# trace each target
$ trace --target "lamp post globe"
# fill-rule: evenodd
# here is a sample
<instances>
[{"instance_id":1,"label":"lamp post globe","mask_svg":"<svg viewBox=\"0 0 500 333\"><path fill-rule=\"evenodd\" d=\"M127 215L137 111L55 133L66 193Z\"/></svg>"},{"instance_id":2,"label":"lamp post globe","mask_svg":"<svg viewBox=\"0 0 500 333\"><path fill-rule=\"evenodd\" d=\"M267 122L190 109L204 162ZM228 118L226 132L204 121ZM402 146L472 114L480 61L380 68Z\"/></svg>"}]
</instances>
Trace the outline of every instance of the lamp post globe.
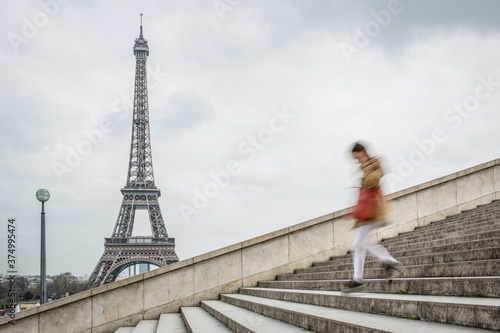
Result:
<instances>
[{"instance_id":1,"label":"lamp post globe","mask_svg":"<svg viewBox=\"0 0 500 333\"><path fill-rule=\"evenodd\" d=\"M39 189L36 193L36 198L41 202L45 202L49 200L50 196L50 194L48 190L44 189Z\"/></svg>"}]
</instances>

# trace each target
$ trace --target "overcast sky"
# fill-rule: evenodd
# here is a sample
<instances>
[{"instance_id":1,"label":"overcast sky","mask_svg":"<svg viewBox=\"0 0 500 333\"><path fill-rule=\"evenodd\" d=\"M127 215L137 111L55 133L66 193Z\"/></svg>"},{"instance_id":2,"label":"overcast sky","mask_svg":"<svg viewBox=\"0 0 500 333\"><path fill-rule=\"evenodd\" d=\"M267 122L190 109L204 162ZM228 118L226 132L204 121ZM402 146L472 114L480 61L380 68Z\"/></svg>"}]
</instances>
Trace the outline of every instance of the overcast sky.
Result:
<instances>
[{"instance_id":1,"label":"overcast sky","mask_svg":"<svg viewBox=\"0 0 500 333\"><path fill-rule=\"evenodd\" d=\"M39 274L40 204L35 197L36 189L47 188L52 195L47 204L47 274L90 274L104 250L104 238L111 235L118 215L127 174L131 132L131 100L134 84L135 59L132 49L139 32L139 13L144 13L144 36L149 42L149 95L154 172L157 186L162 190L160 205L169 235L176 238L177 256L184 259L351 206L358 175L346 151L356 139L370 141L371 154L382 155L387 175L384 185L386 194L499 158L500 120L500 26L498 1L308 1L230 0L182 1L22 1L2 0L0 11L1 40L0 45L1 90L0 200L1 270L5 271L7 217L18 218L18 271L22 274ZM138 211L133 235L151 235L145 211Z\"/></svg>"}]
</instances>

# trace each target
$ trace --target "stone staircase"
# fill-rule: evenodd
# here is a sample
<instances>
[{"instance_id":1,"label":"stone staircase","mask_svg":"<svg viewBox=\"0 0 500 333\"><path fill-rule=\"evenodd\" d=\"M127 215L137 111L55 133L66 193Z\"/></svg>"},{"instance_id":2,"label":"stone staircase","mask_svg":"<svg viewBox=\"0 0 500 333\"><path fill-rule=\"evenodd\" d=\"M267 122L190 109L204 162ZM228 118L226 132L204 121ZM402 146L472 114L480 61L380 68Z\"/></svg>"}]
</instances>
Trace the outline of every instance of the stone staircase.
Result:
<instances>
[{"instance_id":1,"label":"stone staircase","mask_svg":"<svg viewBox=\"0 0 500 333\"><path fill-rule=\"evenodd\" d=\"M116 332L152 333L177 332L265 332L271 333L312 331L317 332L476 332L500 331L500 199L493 202L386 240L380 242L407 268L404 277L389 281L383 280L383 270L380 264L370 259L365 262L366 290L362 293L342 294L338 291L352 276L352 258L349 254L332 258L328 261L315 263L313 267L296 270L294 274L278 275L275 281L261 281L256 288L241 288L239 294L222 294L219 300L201 301L201 307L182 307L180 313L162 314L158 320L143 320L135 327L121 327Z\"/></svg>"}]
</instances>

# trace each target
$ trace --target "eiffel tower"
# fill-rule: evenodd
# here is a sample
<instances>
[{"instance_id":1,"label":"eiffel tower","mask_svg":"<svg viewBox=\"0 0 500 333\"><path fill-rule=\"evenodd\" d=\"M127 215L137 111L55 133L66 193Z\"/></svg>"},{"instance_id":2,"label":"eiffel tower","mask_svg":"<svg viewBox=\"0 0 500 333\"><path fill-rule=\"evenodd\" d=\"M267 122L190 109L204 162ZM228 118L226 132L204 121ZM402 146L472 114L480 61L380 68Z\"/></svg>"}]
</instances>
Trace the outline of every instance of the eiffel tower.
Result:
<instances>
[{"instance_id":1,"label":"eiffel tower","mask_svg":"<svg viewBox=\"0 0 500 333\"><path fill-rule=\"evenodd\" d=\"M135 40L134 51L136 63L132 133L129 166L126 185L121 190L123 198L119 214L111 238L105 238L105 248L104 253L86 283L86 289L97 287L114 281L121 272L130 266L142 263L164 266L179 261L175 249L175 239L168 236L159 205L158 199L162 193L155 185L153 169L150 135L146 61L149 54L148 42L143 36L142 17L141 13L140 37ZM152 231L152 237L132 237L135 213L137 209L147 210Z\"/></svg>"}]
</instances>

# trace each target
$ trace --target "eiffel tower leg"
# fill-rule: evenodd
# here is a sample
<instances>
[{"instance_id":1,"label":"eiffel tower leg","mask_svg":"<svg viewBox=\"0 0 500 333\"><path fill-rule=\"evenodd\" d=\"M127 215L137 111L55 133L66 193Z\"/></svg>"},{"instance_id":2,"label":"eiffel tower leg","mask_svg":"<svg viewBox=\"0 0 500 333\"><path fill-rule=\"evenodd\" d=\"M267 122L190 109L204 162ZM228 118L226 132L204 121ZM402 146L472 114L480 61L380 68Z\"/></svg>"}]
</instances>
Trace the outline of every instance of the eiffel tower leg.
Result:
<instances>
[{"instance_id":1,"label":"eiffel tower leg","mask_svg":"<svg viewBox=\"0 0 500 333\"><path fill-rule=\"evenodd\" d=\"M154 237L159 238L168 237L166 229L164 223L159 205L158 200L148 201L148 210L150 222L152 230Z\"/></svg>"},{"instance_id":2,"label":"eiffel tower leg","mask_svg":"<svg viewBox=\"0 0 500 333\"><path fill-rule=\"evenodd\" d=\"M113 262L107 259L106 260L107 255L106 252L105 252L94 269L92 273L88 279L85 286L85 290L88 289L92 288L97 287L103 284L104 278L107 274L107 272L111 266Z\"/></svg>"},{"instance_id":3,"label":"eiffel tower leg","mask_svg":"<svg viewBox=\"0 0 500 333\"><path fill-rule=\"evenodd\" d=\"M112 237L131 237L134 223L135 214L135 210L133 206L133 200L132 196L125 195L123 199L120 211L113 232Z\"/></svg>"}]
</instances>

